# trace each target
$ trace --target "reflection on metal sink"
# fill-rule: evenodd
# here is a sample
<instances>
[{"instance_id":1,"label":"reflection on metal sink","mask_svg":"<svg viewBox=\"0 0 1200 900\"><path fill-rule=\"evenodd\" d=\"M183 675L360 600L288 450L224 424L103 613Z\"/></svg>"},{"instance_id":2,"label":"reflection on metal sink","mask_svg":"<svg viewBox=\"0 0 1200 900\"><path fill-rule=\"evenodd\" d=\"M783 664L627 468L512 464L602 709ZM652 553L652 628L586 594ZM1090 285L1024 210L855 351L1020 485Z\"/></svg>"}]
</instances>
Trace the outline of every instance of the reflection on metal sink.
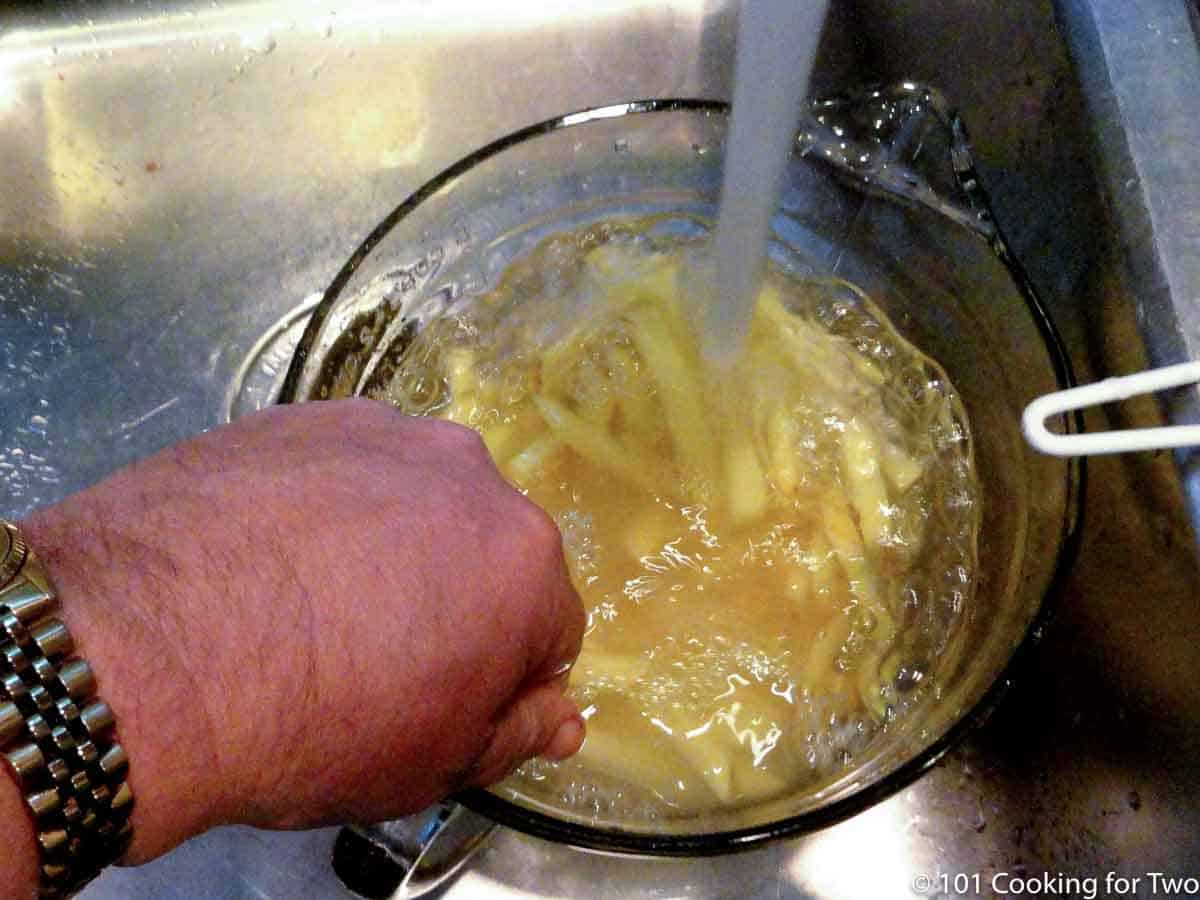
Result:
<instances>
[{"instance_id":1,"label":"reflection on metal sink","mask_svg":"<svg viewBox=\"0 0 1200 900\"><path fill-rule=\"evenodd\" d=\"M281 0L216 4L17 4L0 13L0 153L7 187L0 199L0 512L14 516L91 483L123 464L222 420L243 364L260 337L324 286L368 230L405 195L452 161L501 134L564 111L639 97L728 96L735 6L720 0L483 3L475 0L328 3ZM609 895L907 897L916 875L1007 871L1142 875L1200 857L1200 756L1200 700L1178 673L1200 671L1200 651L1185 639L1200 623L1197 571L1177 478L1166 457L1099 461L1084 550L1036 669L981 733L909 790L854 820L804 840L729 860L618 863L502 832L445 896L593 896L601 883ZM1122 274L1121 204L1114 221L1101 200L1109 169L1092 165L1087 109L1049 0L1016 4L999 0L835 0L817 77L818 88L910 77L939 85L963 110L1002 225L1059 320L1085 377L1129 371L1144 364L1135 307ZM209 835L144 869L106 874L88 896L341 896L327 863L332 834L277 835L235 829ZM1106 67L1081 19L1108 4L1059 3L1089 86ZM1125 424L1154 420L1158 410L1150 404L1124 406L1112 416ZM1138 0L1146 15L1173 0Z\"/></svg>"}]
</instances>

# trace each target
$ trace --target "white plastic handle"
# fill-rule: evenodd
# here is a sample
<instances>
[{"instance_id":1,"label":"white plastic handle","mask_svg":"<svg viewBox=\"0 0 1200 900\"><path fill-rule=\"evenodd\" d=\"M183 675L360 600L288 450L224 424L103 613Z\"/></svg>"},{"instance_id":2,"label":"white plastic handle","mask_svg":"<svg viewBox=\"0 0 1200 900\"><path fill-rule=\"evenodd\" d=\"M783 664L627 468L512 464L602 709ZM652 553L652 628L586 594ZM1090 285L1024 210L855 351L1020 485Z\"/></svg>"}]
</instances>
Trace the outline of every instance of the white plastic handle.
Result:
<instances>
[{"instance_id":1,"label":"white plastic handle","mask_svg":"<svg viewBox=\"0 0 1200 900\"><path fill-rule=\"evenodd\" d=\"M1135 396L1200 382L1200 362L1191 362L1151 370L1128 376L1111 378L1092 384L1044 395L1028 404L1022 419L1023 430L1028 443L1041 452L1056 456L1079 456L1129 452L1200 445L1200 424L1113 431L1090 434L1058 434L1048 431L1045 422L1049 417Z\"/></svg>"}]
</instances>

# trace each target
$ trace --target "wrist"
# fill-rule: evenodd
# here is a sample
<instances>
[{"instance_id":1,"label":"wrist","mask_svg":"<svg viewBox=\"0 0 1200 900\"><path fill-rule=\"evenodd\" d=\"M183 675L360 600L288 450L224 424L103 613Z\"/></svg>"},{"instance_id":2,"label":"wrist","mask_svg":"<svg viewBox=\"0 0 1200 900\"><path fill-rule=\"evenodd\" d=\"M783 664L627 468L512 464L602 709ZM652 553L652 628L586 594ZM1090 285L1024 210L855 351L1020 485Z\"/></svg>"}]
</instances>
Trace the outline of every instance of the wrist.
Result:
<instances>
[{"instance_id":1,"label":"wrist","mask_svg":"<svg viewBox=\"0 0 1200 900\"><path fill-rule=\"evenodd\" d=\"M179 672L181 667L145 599L165 587L148 581L122 556L119 539L100 515L90 515L85 503L74 502L66 514L58 507L33 515L20 525L32 550L40 557L59 600L58 615L73 636L77 655L90 665L101 696L116 718L117 737L130 760L128 781L136 800L131 819L134 837L123 859L137 864L157 856L208 826L214 798L207 777L212 767L203 763L212 754L194 696L189 696Z\"/></svg>"}]
</instances>

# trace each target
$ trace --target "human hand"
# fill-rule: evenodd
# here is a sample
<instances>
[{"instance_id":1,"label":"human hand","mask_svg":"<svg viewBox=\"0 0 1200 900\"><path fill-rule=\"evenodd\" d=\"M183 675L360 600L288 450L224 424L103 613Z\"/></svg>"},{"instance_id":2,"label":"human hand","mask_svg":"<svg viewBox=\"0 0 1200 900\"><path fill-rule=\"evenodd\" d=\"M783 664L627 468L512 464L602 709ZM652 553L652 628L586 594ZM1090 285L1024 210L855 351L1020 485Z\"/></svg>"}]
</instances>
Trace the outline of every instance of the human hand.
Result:
<instances>
[{"instance_id":1,"label":"human hand","mask_svg":"<svg viewBox=\"0 0 1200 900\"><path fill-rule=\"evenodd\" d=\"M413 812L461 786L492 783L529 756L565 757L579 749L584 727L559 675L578 653L585 615L566 572L558 533L547 516L501 480L477 436L451 423L406 417L379 403L352 400L274 408L165 450L22 522L31 545L45 560L81 655L91 663L131 760L135 837L127 862L145 861L212 825L237 822L269 827L302 827L346 819L377 820Z\"/></svg>"}]
</instances>

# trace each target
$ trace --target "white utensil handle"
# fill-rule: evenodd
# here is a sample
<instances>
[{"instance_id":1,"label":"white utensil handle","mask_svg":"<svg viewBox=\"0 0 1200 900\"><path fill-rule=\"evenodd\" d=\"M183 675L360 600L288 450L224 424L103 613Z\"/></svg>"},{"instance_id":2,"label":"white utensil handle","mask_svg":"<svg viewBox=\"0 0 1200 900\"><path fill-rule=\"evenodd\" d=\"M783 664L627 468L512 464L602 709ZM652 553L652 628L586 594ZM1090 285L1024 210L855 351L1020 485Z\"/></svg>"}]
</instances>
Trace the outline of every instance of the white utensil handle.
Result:
<instances>
[{"instance_id":1,"label":"white utensil handle","mask_svg":"<svg viewBox=\"0 0 1200 900\"><path fill-rule=\"evenodd\" d=\"M1200 445L1200 425L1189 425L1123 430L1086 434L1057 434L1049 431L1045 423L1049 417L1135 396L1200 382L1200 362L1191 362L1146 371L1133 375L1106 379L1096 383L1040 396L1028 405L1022 419L1023 431L1028 442L1040 452L1061 457L1119 453Z\"/></svg>"}]
</instances>

